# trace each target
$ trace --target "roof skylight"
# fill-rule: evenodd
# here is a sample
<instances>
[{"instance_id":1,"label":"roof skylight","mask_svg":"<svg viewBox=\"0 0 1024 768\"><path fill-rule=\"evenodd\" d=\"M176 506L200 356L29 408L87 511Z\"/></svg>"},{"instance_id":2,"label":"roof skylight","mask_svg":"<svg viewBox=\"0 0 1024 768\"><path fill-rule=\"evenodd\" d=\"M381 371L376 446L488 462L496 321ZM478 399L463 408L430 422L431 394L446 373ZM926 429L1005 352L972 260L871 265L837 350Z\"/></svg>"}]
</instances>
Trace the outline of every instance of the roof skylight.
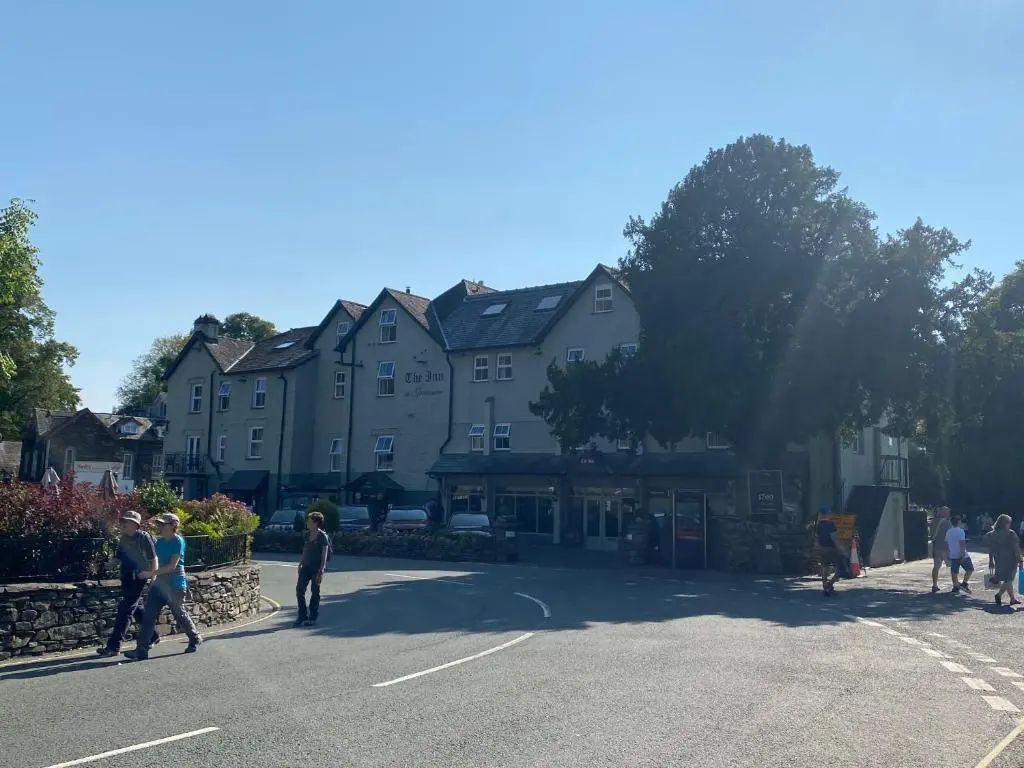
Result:
<instances>
[{"instance_id":1,"label":"roof skylight","mask_svg":"<svg viewBox=\"0 0 1024 768\"><path fill-rule=\"evenodd\" d=\"M561 295L555 295L551 296L546 296L541 299L537 306L535 311L545 311L555 309L558 305L561 299Z\"/></svg>"},{"instance_id":2,"label":"roof skylight","mask_svg":"<svg viewBox=\"0 0 1024 768\"><path fill-rule=\"evenodd\" d=\"M488 306L481 314L481 316L495 316L503 312L508 305L505 303L496 303Z\"/></svg>"}]
</instances>

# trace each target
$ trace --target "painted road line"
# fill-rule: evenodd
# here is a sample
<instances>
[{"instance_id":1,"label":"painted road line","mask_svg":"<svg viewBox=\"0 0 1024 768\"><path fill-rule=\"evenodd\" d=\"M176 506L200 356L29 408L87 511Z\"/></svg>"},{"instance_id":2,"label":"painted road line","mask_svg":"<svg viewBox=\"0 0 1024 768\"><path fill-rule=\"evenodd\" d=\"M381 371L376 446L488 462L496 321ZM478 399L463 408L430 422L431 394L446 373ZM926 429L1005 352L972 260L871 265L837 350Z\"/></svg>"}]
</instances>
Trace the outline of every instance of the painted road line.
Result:
<instances>
[{"instance_id":1,"label":"painted road line","mask_svg":"<svg viewBox=\"0 0 1024 768\"><path fill-rule=\"evenodd\" d=\"M995 710L999 711L1016 713L1020 710L1005 698L997 696L982 696L983 699Z\"/></svg>"},{"instance_id":2,"label":"painted road line","mask_svg":"<svg viewBox=\"0 0 1024 768\"><path fill-rule=\"evenodd\" d=\"M531 601L540 607L543 613L544 618L551 618L551 611L547 604L541 600L525 593L515 592L515 595Z\"/></svg>"},{"instance_id":3,"label":"painted road line","mask_svg":"<svg viewBox=\"0 0 1024 768\"><path fill-rule=\"evenodd\" d=\"M280 561L255 561L260 565L266 565L280 567L297 568L299 563L292 563Z\"/></svg>"},{"instance_id":4,"label":"painted road line","mask_svg":"<svg viewBox=\"0 0 1024 768\"><path fill-rule=\"evenodd\" d=\"M994 762L1017 738L1024 730L1024 720L1021 720L1013 730L1011 730L974 768L989 768Z\"/></svg>"},{"instance_id":5,"label":"painted road line","mask_svg":"<svg viewBox=\"0 0 1024 768\"><path fill-rule=\"evenodd\" d=\"M948 656L937 650L923 647L919 650L921 650L928 655L934 658L948 658Z\"/></svg>"},{"instance_id":6,"label":"painted road line","mask_svg":"<svg viewBox=\"0 0 1024 768\"><path fill-rule=\"evenodd\" d=\"M928 636L943 638L946 638L947 636L943 634L934 632L927 633Z\"/></svg>"},{"instance_id":7,"label":"painted road line","mask_svg":"<svg viewBox=\"0 0 1024 768\"><path fill-rule=\"evenodd\" d=\"M993 692L996 690L991 685L982 679L977 678L963 677L962 680L970 689L982 691Z\"/></svg>"},{"instance_id":8,"label":"painted road line","mask_svg":"<svg viewBox=\"0 0 1024 768\"><path fill-rule=\"evenodd\" d=\"M915 638L906 636L902 636L900 639L906 643L917 646L923 646L928 645L922 641Z\"/></svg>"},{"instance_id":9,"label":"painted road line","mask_svg":"<svg viewBox=\"0 0 1024 768\"><path fill-rule=\"evenodd\" d=\"M984 655L979 654L975 654L971 653L972 658L979 662L983 663L987 663L994 664L999 662L995 659Z\"/></svg>"},{"instance_id":10,"label":"painted road line","mask_svg":"<svg viewBox=\"0 0 1024 768\"><path fill-rule=\"evenodd\" d=\"M1005 667L990 667L991 671L995 672L1000 675L1007 678L1020 678L1023 676Z\"/></svg>"},{"instance_id":11,"label":"painted road line","mask_svg":"<svg viewBox=\"0 0 1024 768\"><path fill-rule=\"evenodd\" d=\"M903 635L899 632L890 628L879 625L882 631L892 636L899 637L903 637Z\"/></svg>"},{"instance_id":12,"label":"painted road line","mask_svg":"<svg viewBox=\"0 0 1024 768\"><path fill-rule=\"evenodd\" d=\"M971 671L967 668L957 663L949 661L941 661L941 665L949 671L960 674L970 675Z\"/></svg>"},{"instance_id":13,"label":"painted road line","mask_svg":"<svg viewBox=\"0 0 1024 768\"><path fill-rule=\"evenodd\" d=\"M384 573L385 576L436 583L461 585L462 586L473 586L464 582L451 580L443 576L433 577L429 577L414 575L395 573Z\"/></svg>"},{"instance_id":14,"label":"painted road line","mask_svg":"<svg viewBox=\"0 0 1024 768\"><path fill-rule=\"evenodd\" d=\"M880 623L870 620L857 617L858 621L868 626L885 629ZM885 630L892 633L892 630Z\"/></svg>"},{"instance_id":15,"label":"painted road line","mask_svg":"<svg viewBox=\"0 0 1024 768\"><path fill-rule=\"evenodd\" d=\"M173 736L155 740L94 755L52 765L44 768L68 768L93 762L115 756L198 736L220 730L216 727L208 727Z\"/></svg>"},{"instance_id":16,"label":"painted road line","mask_svg":"<svg viewBox=\"0 0 1024 768\"><path fill-rule=\"evenodd\" d=\"M387 681L375 684L371 687L381 688L386 687L421 677L488 656L508 648L531 637L536 633L530 632L519 636L508 642L473 655L459 659L425 670L407 675Z\"/></svg>"},{"instance_id":17,"label":"painted road line","mask_svg":"<svg viewBox=\"0 0 1024 768\"><path fill-rule=\"evenodd\" d=\"M1024 691L1024 681L1012 681L1012 684L1022 691Z\"/></svg>"}]
</instances>

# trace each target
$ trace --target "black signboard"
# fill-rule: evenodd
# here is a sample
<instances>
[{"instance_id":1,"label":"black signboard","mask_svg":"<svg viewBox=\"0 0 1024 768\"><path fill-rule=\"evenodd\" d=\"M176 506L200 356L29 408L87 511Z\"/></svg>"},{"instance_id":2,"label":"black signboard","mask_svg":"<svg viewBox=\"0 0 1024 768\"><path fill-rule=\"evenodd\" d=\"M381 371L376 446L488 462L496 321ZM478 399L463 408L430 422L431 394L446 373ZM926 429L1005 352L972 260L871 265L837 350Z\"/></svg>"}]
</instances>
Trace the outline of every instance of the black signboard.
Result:
<instances>
[{"instance_id":1,"label":"black signboard","mask_svg":"<svg viewBox=\"0 0 1024 768\"><path fill-rule=\"evenodd\" d=\"M780 520L784 512L783 497L783 479L781 470L761 470L748 472L748 482L750 505L750 513L752 517L771 517Z\"/></svg>"}]
</instances>

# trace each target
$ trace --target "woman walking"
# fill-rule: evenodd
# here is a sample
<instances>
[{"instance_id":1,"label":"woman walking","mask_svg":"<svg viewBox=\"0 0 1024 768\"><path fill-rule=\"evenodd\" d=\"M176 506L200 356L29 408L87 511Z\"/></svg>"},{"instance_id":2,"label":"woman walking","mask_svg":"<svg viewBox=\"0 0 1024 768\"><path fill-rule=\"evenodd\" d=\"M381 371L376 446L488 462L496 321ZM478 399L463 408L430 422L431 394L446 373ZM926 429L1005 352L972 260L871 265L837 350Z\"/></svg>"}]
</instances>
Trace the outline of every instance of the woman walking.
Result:
<instances>
[{"instance_id":1,"label":"woman walking","mask_svg":"<svg viewBox=\"0 0 1024 768\"><path fill-rule=\"evenodd\" d=\"M1024 559L1018 538L1011 528L1011 519L1009 515L1003 514L998 517L992 531L985 536L990 558L994 564L995 578L998 588L994 598L996 605L1002 605L1002 598L1004 591L1009 597L1011 606L1018 605L1022 602L1014 596L1014 583L1017 579L1020 568L1024 567Z\"/></svg>"}]
</instances>

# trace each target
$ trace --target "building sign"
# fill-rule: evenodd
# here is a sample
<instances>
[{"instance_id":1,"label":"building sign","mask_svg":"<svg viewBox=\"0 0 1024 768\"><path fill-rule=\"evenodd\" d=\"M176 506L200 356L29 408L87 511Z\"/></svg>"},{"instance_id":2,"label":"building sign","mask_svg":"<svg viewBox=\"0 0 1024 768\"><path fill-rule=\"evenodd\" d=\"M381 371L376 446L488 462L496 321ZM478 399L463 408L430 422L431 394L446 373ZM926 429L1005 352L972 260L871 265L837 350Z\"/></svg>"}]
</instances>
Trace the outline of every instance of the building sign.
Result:
<instances>
[{"instance_id":1,"label":"building sign","mask_svg":"<svg viewBox=\"0 0 1024 768\"><path fill-rule=\"evenodd\" d=\"M838 536L848 547L853 540L856 526L856 515L851 514L828 513L819 515L819 519L827 519L833 521L836 526Z\"/></svg>"},{"instance_id":2,"label":"building sign","mask_svg":"<svg viewBox=\"0 0 1024 768\"><path fill-rule=\"evenodd\" d=\"M445 391L443 387L431 386L444 382L444 372L427 370L421 373L409 372L405 374L405 380L406 384L415 385L406 389L405 394L406 397L416 398L440 395Z\"/></svg>"},{"instance_id":3,"label":"building sign","mask_svg":"<svg viewBox=\"0 0 1024 768\"><path fill-rule=\"evenodd\" d=\"M109 469L119 476L123 471L123 464L120 462L84 462L76 461L74 464L74 471L76 478L82 480L84 475L99 475L100 477ZM92 482L87 480L85 482Z\"/></svg>"},{"instance_id":4,"label":"building sign","mask_svg":"<svg viewBox=\"0 0 1024 768\"><path fill-rule=\"evenodd\" d=\"M748 472L748 483L750 502L750 516L769 517L781 519L784 511L783 496L783 479L781 470L762 470Z\"/></svg>"}]
</instances>

